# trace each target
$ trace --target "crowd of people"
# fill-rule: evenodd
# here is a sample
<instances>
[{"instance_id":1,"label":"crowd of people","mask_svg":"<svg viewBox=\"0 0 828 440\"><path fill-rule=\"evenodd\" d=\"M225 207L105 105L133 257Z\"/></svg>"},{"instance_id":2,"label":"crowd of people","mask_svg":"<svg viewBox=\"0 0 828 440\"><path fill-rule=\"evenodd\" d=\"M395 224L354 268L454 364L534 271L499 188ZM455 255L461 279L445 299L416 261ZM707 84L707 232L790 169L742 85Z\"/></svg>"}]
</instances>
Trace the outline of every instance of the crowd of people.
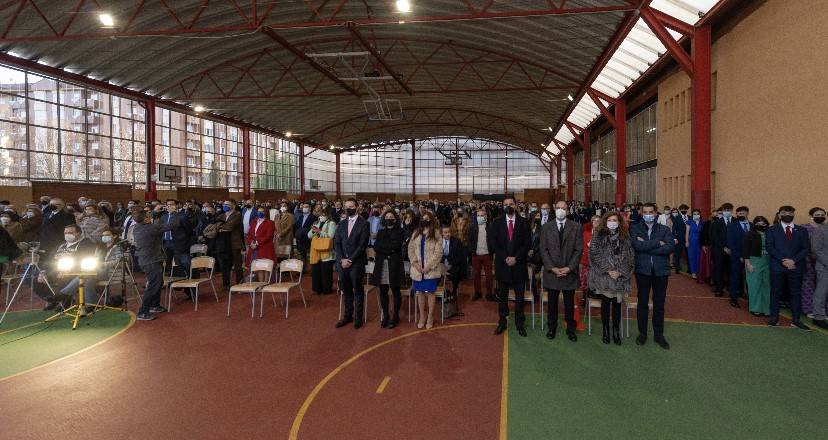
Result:
<instances>
[{"instance_id":1,"label":"crowd of people","mask_svg":"<svg viewBox=\"0 0 828 440\"><path fill-rule=\"evenodd\" d=\"M442 301L456 306L460 285L471 277L473 302L484 297L499 304L498 335L506 330L510 296L514 299L514 324L519 335L525 336L524 298L530 289L536 301L548 300L548 339L556 339L559 301L562 295L566 338L576 342L575 302L600 299L604 343L620 343L621 304L630 297L635 278L639 345L647 343L651 302L654 342L666 349L670 347L664 335L664 311L669 275L686 271L699 283L708 283L716 297L728 292L730 305L738 308L744 298L752 315L767 316L769 326L779 325L779 307L791 307L792 325L807 330L800 316L807 314L815 325L826 329L826 294L828 290L828 232L822 207L809 210L810 223L796 226L794 207L782 206L772 222L761 216L749 219L749 208L725 203L708 214L684 205L660 209L652 203L618 206L605 203L558 202L554 205L520 202L508 196L499 200L444 202L433 200L410 202L332 201L178 200L114 203L82 197L72 204L45 196L21 208L0 200L0 262L8 272L31 251L41 256L35 291L48 309L67 308L77 293L78 279L59 272L54 263L64 255L97 255L103 265L95 280L112 280L120 261L145 274L146 286L138 320L151 320L167 310L159 303L164 273L188 275L193 243L206 245L206 254L216 259L224 290L253 276L263 282L266 275L249 271L253 259L299 258L309 264L313 291L322 296L338 291L343 295L344 312L336 327L363 326L364 279L378 288L382 312L381 327L398 327L403 287L416 297L418 329L433 327L438 289L443 292ZM100 292L87 288L84 302L92 305ZM110 294L110 306L124 299ZM576 289L584 294L575 299Z\"/></svg>"}]
</instances>

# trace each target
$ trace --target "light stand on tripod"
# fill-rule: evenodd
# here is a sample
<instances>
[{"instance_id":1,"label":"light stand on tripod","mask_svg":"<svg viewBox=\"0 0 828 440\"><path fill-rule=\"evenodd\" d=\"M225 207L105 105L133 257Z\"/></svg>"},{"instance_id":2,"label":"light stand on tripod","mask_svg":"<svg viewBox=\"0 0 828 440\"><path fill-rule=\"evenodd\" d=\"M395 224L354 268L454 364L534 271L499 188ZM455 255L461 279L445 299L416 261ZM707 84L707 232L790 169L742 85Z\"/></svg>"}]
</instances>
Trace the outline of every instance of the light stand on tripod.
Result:
<instances>
[{"instance_id":1,"label":"light stand on tripod","mask_svg":"<svg viewBox=\"0 0 828 440\"><path fill-rule=\"evenodd\" d=\"M58 260L57 264L57 268L60 273L71 276L76 276L79 282L78 287L78 299L76 305L62 311L46 319L45 322L49 322L64 316L74 319L72 329L76 329L79 319L84 316L87 316L85 308L85 293L84 278L94 277L97 273L97 269L99 265L98 259L93 256L82 258L79 265L74 257L63 257Z\"/></svg>"},{"instance_id":2,"label":"light stand on tripod","mask_svg":"<svg viewBox=\"0 0 828 440\"><path fill-rule=\"evenodd\" d=\"M128 276L138 301L142 303L142 296L134 277L130 262L130 254L127 252L122 252L121 256L115 266L112 270L104 288L103 294L99 298L95 306L95 310L102 309L109 309L127 311L128 307L127 276ZM121 290L123 302L121 308L108 306L108 298L111 285L117 274L120 278ZM114 245L119 247L119 244Z\"/></svg>"},{"instance_id":3,"label":"light stand on tripod","mask_svg":"<svg viewBox=\"0 0 828 440\"><path fill-rule=\"evenodd\" d=\"M42 272L38 264L40 257L39 253L45 253L39 250L39 242L31 242L29 249L30 254L29 259L29 263L20 280L10 300L7 302L5 310L0 318L0 323L1 325L5 317L15 300L27 278L30 277L30 310L33 306L33 301L35 277ZM46 279L44 277L44 282L53 295L56 295L55 291Z\"/></svg>"}]
</instances>

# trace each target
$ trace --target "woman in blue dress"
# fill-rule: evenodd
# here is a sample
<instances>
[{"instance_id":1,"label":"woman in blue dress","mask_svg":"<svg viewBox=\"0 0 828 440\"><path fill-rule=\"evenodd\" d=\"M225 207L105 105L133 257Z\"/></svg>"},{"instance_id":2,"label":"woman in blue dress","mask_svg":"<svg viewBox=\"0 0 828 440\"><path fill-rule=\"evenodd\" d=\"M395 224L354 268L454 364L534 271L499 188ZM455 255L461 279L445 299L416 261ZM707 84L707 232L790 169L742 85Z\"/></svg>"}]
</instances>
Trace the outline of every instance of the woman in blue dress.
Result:
<instances>
[{"instance_id":1,"label":"woman in blue dress","mask_svg":"<svg viewBox=\"0 0 828 440\"><path fill-rule=\"evenodd\" d=\"M701 212L697 209L692 210L692 218L687 220L687 226L685 234L686 247L687 251L689 271L693 279L697 278L700 267L701 245L701 234L703 222L701 218Z\"/></svg>"},{"instance_id":2,"label":"woman in blue dress","mask_svg":"<svg viewBox=\"0 0 828 440\"><path fill-rule=\"evenodd\" d=\"M408 245L408 255L410 263L410 276L412 280L412 292L416 294L419 317L417 326L420 330L424 327L433 328L433 316L436 300L434 293L443 274L443 270L440 262L443 255L439 224L434 214L430 211L424 211L421 216L419 226L413 233ZM426 316L426 302L429 306Z\"/></svg>"}]
</instances>

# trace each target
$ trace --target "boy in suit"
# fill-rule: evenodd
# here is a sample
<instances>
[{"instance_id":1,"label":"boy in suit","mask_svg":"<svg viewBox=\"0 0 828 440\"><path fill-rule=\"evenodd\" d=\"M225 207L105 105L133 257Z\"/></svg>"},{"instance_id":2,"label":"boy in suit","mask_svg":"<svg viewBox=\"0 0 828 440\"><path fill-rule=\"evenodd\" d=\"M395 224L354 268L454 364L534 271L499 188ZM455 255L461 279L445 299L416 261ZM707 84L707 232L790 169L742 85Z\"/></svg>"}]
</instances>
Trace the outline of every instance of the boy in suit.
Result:
<instances>
[{"instance_id":1,"label":"boy in suit","mask_svg":"<svg viewBox=\"0 0 828 440\"><path fill-rule=\"evenodd\" d=\"M348 199L345 203L347 218L339 222L334 237L334 246L336 262L336 267L339 273L339 281L343 296L344 312L342 319L335 326L339 328L353 322L355 330L361 328L363 324L363 307L365 297L363 283L367 261L366 249L368 245L370 234L368 222L356 213L356 199Z\"/></svg>"},{"instance_id":2,"label":"boy in suit","mask_svg":"<svg viewBox=\"0 0 828 440\"><path fill-rule=\"evenodd\" d=\"M741 206L736 209L736 221L732 221L727 225L726 238L727 247L723 250L729 255L730 265L730 283L729 287L730 305L735 308L739 308L738 297L744 295L743 285L744 281L744 266L741 256L741 245L745 234L750 231L751 225L748 220L749 210L747 206Z\"/></svg>"},{"instance_id":3,"label":"boy in suit","mask_svg":"<svg viewBox=\"0 0 828 440\"><path fill-rule=\"evenodd\" d=\"M805 260L810 251L810 245L808 233L806 229L793 224L795 210L792 206L786 205L779 208L779 215L780 223L773 226L767 231L766 246L770 258L771 294L769 326L778 326L779 304L784 284L787 283L791 299L792 326L807 331L811 328L801 322L801 286L806 264Z\"/></svg>"},{"instance_id":4,"label":"boy in suit","mask_svg":"<svg viewBox=\"0 0 828 440\"><path fill-rule=\"evenodd\" d=\"M499 322L494 335L499 335L505 331L507 327L506 319L509 314L508 298L509 290L513 290L515 295L515 324L519 334L525 337L527 334L524 325L525 320L524 311L524 293L528 277L527 258L531 243L531 231L527 220L517 214L516 203L514 197L508 196L503 201L505 215L493 220L489 241L492 245L494 255L495 275L497 282L497 297L499 305Z\"/></svg>"}]
</instances>

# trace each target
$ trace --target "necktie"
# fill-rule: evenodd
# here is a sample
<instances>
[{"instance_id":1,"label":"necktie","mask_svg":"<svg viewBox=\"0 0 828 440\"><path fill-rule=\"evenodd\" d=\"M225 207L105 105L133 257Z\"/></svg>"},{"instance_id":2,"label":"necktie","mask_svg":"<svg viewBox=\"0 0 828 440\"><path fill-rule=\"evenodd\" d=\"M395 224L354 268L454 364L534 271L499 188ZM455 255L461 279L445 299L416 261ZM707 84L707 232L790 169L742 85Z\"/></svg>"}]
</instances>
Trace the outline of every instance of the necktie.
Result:
<instances>
[{"instance_id":1,"label":"necktie","mask_svg":"<svg viewBox=\"0 0 828 440\"><path fill-rule=\"evenodd\" d=\"M789 225L790 226L786 226L786 232L785 230L786 238L787 240L791 240L792 238L791 226Z\"/></svg>"},{"instance_id":2,"label":"necktie","mask_svg":"<svg viewBox=\"0 0 828 440\"><path fill-rule=\"evenodd\" d=\"M745 233L746 231L747 233L748 229L747 223L742 223L742 228Z\"/></svg>"},{"instance_id":3,"label":"necktie","mask_svg":"<svg viewBox=\"0 0 828 440\"><path fill-rule=\"evenodd\" d=\"M558 223L559 231L559 232L563 232L564 226L564 224L562 223Z\"/></svg>"},{"instance_id":4,"label":"necktie","mask_svg":"<svg viewBox=\"0 0 828 440\"><path fill-rule=\"evenodd\" d=\"M349 219L348 228L348 236L350 236L355 222L355 219Z\"/></svg>"},{"instance_id":5,"label":"necktie","mask_svg":"<svg viewBox=\"0 0 828 440\"><path fill-rule=\"evenodd\" d=\"M172 240L171 231L166 231L164 239L167 240ZM167 222L165 223L169 224L171 219L171 214L168 214Z\"/></svg>"},{"instance_id":6,"label":"necktie","mask_svg":"<svg viewBox=\"0 0 828 440\"><path fill-rule=\"evenodd\" d=\"M510 219L508 223L508 238L511 242L513 235L514 228L513 224L513 220Z\"/></svg>"},{"instance_id":7,"label":"necktie","mask_svg":"<svg viewBox=\"0 0 828 440\"><path fill-rule=\"evenodd\" d=\"M443 254L447 256L449 253L449 242L448 240L444 240L444 250Z\"/></svg>"}]
</instances>

